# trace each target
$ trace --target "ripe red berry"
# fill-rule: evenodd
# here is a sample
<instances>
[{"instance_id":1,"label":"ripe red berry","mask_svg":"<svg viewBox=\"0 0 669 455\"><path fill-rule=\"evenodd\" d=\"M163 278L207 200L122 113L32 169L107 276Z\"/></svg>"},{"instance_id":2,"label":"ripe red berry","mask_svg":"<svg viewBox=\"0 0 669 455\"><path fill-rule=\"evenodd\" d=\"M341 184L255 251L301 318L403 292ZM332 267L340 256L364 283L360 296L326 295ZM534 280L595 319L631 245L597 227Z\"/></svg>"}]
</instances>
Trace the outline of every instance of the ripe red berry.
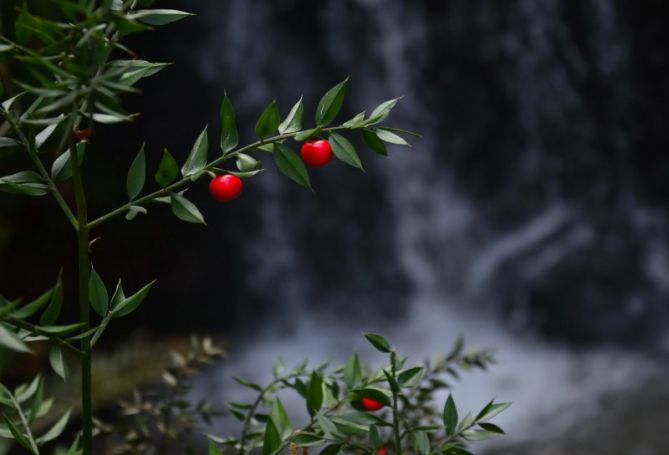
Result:
<instances>
[{"instance_id":1,"label":"ripe red berry","mask_svg":"<svg viewBox=\"0 0 669 455\"><path fill-rule=\"evenodd\" d=\"M92 135L92 129L88 128L81 130L75 127L73 132L75 138L78 142L81 141L90 139Z\"/></svg>"},{"instance_id":2,"label":"ripe red berry","mask_svg":"<svg viewBox=\"0 0 669 455\"><path fill-rule=\"evenodd\" d=\"M388 449L385 447L380 447L382 448L378 448L376 452L379 455L387 455L388 453Z\"/></svg>"},{"instance_id":3,"label":"ripe red berry","mask_svg":"<svg viewBox=\"0 0 669 455\"><path fill-rule=\"evenodd\" d=\"M304 143L301 148L301 156L304 163L312 167L320 167L324 166L330 162L333 155L331 147L328 141L324 140L309 140Z\"/></svg>"},{"instance_id":4,"label":"ripe red berry","mask_svg":"<svg viewBox=\"0 0 669 455\"><path fill-rule=\"evenodd\" d=\"M241 179L234 175L227 174L225 175L218 176L211 180L209 187L210 195L219 202L225 202L230 201L240 196L243 186Z\"/></svg>"},{"instance_id":5,"label":"ripe red berry","mask_svg":"<svg viewBox=\"0 0 669 455\"><path fill-rule=\"evenodd\" d=\"M376 401L365 397L364 396L361 400L361 405L364 410L370 412L376 411L384 407L385 406L381 403Z\"/></svg>"}]
</instances>

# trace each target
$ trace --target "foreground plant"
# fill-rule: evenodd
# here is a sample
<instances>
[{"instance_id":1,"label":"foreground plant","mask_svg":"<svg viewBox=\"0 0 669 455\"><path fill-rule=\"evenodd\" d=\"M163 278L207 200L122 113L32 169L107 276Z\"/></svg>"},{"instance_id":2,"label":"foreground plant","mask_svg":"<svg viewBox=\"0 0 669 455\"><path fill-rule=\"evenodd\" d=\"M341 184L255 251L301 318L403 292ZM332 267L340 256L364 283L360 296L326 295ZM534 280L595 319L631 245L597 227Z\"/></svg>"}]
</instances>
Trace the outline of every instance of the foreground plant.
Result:
<instances>
[{"instance_id":1,"label":"foreground plant","mask_svg":"<svg viewBox=\"0 0 669 455\"><path fill-rule=\"evenodd\" d=\"M255 448L261 448L263 455L272 455L290 446L292 454L299 449L319 448L322 455L335 455L345 453L386 455L387 453L425 455L433 454L462 455L471 454L466 448L467 443L496 437L505 432L489 421L509 407L509 403L490 402L476 414L467 413L462 419L451 395L446 396L444 391L450 388L448 381L459 377L458 370L484 369L494 361L491 352L474 350L464 352L462 340L458 340L449 355L438 356L434 364L411 365L406 357L401 357L384 336L372 333L364 335L376 350L387 355L388 364L378 370L364 367L357 354L353 354L344 366L332 369L326 363L309 371L306 361L288 372L280 360L273 367L274 380L265 386L237 378L237 382L255 392L255 400L243 403L229 402L231 414L243 423L239 437L220 438L210 435L210 455L223 454L221 447L228 447L242 455L250 454ZM280 398L286 390L292 390L303 400L308 423L295 430Z\"/></svg>"},{"instance_id":2,"label":"foreground plant","mask_svg":"<svg viewBox=\"0 0 669 455\"><path fill-rule=\"evenodd\" d=\"M204 224L204 216L184 193L204 175L214 179L212 192L216 198L227 202L241 193L241 179L248 179L263 171L263 165L254 155L271 154L278 170L300 185L311 188L310 178L302 159L290 146L290 141L322 140L332 152L340 161L362 170L360 155L344 134L358 133L373 152L387 156L386 144L408 145L398 130L381 125L399 100L393 99L380 104L367 115L364 111L340 125L332 126L342 106L348 80L344 80L325 93L316 107L314 126L303 128L304 106L300 99L282 119L275 100L261 114L254 129L258 140L241 146L233 106L227 95L221 102L219 152L211 154L207 127L199 134L182 165L165 149L158 169L153 172L156 187L147 191L146 151L143 145L129 167L125 183L128 199L117 207L96 216L89 214L83 162L97 157L91 141L100 125L131 121L134 115L123 110L120 95L139 93L135 85L168 65L141 60L120 41L128 35L173 22L190 15L180 11L137 7L153 2L133 0L53 0L55 17L39 17L26 6L18 10L14 38L0 37L0 63L9 61L13 79L2 81L1 125L0 156L20 153L22 167L0 178L0 191L26 196L52 196L76 234L79 320L70 324L59 321L63 304L63 282L59 273L54 287L30 302L0 298L0 346L20 354L32 353L31 343L51 343L49 359L56 374L67 380L71 362L77 362L81 373L81 449L85 455L93 454L92 350L112 320L130 315L145 300L154 282L128 293L119 279L111 289L93 266L94 230L120 216L132 221L154 204L167 204L176 217L187 222ZM0 426L0 436L9 436L31 453L39 454L42 446L60 433L67 423L67 415L46 435L34 436L30 425L43 411L39 394L22 400L24 389L0 389L0 399L5 423ZM34 396L36 404L29 411L23 404ZM324 163L322 155L316 160L304 158L311 165ZM69 452L79 453L76 441Z\"/></svg>"}]
</instances>

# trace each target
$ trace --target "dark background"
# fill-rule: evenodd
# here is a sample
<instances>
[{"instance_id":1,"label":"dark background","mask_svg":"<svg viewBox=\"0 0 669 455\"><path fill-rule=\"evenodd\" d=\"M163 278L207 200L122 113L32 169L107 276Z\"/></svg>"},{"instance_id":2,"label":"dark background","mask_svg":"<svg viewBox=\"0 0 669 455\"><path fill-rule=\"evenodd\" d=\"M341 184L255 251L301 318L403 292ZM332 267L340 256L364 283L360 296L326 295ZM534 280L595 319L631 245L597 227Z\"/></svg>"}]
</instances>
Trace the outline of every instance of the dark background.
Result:
<instances>
[{"instance_id":1,"label":"dark background","mask_svg":"<svg viewBox=\"0 0 669 455\"><path fill-rule=\"evenodd\" d=\"M565 0L487 1L330 0L326 1L203 0L198 2L174 1L160 5L192 11L199 15L129 41L142 58L176 63L143 84L144 95L126 100L129 109L143 113L134 124L100 128L94 135L95 159L86 160L92 213L98 214L123 202L125 172L141 143L146 139L149 169L155 169L164 146L182 160L205 123L211 124L211 144L217 144L217 110L225 88L236 107L243 139L250 141L257 114L275 97L283 114L303 94L309 119L322 92L348 75L352 78L342 120L394 96L405 95L390 122L422 133L411 149L392 148L389 160L363 152L366 176L338 162L313 174L315 196L278 175L270 160L267 172L245 183L243 198L223 206L208 199L205 180L188 192L208 219L208 228L176 222L166 208L156 207L130 224L120 218L101 229L93 254L96 267L110 286L121 276L131 290L156 277L160 280L137 314L111 328L116 335L144 327L156 336L193 331L224 334L238 340L260 336L266 328L295 334L296 321L319 316L331 321L397 327L423 302L491 320L506 333L522 333L550 346L569 346L569 353L612 348L645 356L664 353L669 287L669 127L669 4L663 1ZM51 284L64 260L66 280L73 280L73 240L54 203L46 199L28 200L3 196L0 200L0 288L6 296L34 296ZM11 2L3 3L3 23L7 27Z\"/></svg>"}]
</instances>

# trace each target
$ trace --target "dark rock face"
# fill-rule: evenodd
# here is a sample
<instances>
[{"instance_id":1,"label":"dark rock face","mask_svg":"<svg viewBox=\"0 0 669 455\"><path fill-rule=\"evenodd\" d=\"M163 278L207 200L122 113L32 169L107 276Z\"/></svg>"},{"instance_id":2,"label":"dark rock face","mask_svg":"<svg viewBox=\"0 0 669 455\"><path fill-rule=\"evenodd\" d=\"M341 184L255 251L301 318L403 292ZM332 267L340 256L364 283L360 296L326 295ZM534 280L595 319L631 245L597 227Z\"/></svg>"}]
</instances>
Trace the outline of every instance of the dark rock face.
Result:
<instances>
[{"instance_id":1,"label":"dark rock face","mask_svg":"<svg viewBox=\"0 0 669 455\"><path fill-rule=\"evenodd\" d=\"M154 324L175 328L187 326L235 327L265 311L291 319L299 311L330 311L359 317L402 314L414 295L500 308L512 323L535 327L549 336L587 343L606 341L650 341L666 321L665 302L669 292L669 251L666 203L669 194L668 125L669 6L662 2L534 0L500 2L369 0L325 1L213 0L197 2L174 2L174 6L195 11L199 15L137 41L141 55L177 63L147 85L144 97L130 101L144 115L129 135L122 138L112 129L98 139L110 166L125 169L142 138L147 137L156 162L162 144L183 157L204 123L215 118L224 87L230 94L248 139L257 114L275 97L284 113L302 92L312 109L324 90L347 75L352 77L344 118L392 96L406 95L394 121L424 134L412 150L394 150L389 161L363 153L368 175L363 177L341 165L313 173L318 195L311 196L270 171L247 185L242 203L221 207L207 201L202 204L212 226L206 232L167 222L168 214L144 221L138 233L115 224L102 237L131 234L126 247L100 246L100 255L117 263L108 273L115 275L130 267L164 277L153 305L169 305L175 317ZM157 241L144 258L130 253L149 237ZM180 302L201 302L203 317L185 310ZM178 259L185 269L164 270L167 259ZM106 190L101 203L110 203L116 193ZM195 188L193 198L204 200L205 189Z\"/></svg>"}]
</instances>

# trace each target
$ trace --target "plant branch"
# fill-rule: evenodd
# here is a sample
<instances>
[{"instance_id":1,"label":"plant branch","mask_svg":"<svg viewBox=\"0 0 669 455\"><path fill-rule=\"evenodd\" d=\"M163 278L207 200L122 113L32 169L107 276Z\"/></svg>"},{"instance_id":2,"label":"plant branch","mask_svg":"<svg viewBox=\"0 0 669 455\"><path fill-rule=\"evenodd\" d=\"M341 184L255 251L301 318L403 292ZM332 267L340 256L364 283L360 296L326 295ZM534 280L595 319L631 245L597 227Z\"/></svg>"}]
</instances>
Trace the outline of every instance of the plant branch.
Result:
<instances>
[{"instance_id":1,"label":"plant branch","mask_svg":"<svg viewBox=\"0 0 669 455\"><path fill-rule=\"evenodd\" d=\"M44 336L79 355L83 355L83 352L71 344L67 341L59 337L49 333L45 331L38 326L28 322L18 319L11 317L7 317L2 321L17 328L26 330L34 334Z\"/></svg>"}]
</instances>

